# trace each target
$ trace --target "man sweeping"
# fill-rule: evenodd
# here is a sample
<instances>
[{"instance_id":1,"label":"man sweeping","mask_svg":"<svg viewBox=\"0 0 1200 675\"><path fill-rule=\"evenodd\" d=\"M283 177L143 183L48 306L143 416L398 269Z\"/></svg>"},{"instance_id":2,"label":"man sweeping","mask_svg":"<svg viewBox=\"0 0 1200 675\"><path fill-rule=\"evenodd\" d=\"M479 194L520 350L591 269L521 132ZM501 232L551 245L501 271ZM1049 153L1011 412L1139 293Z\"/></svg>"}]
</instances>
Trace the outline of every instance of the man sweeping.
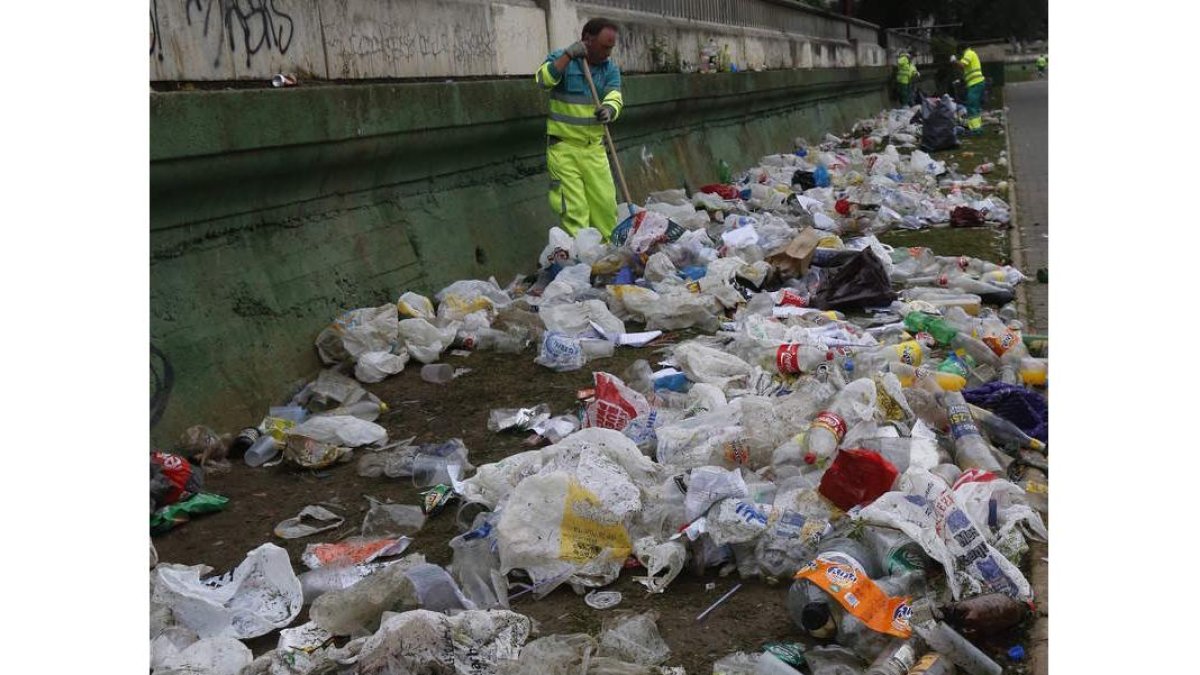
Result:
<instances>
[{"instance_id":1,"label":"man sweeping","mask_svg":"<svg viewBox=\"0 0 1200 675\"><path fill-rule=\"evenodd\" d=\"M607 241L616 227L616 192L604 143L604 125L617 119L623 107L620 70L609 58L616 43L618 32L617 25L607 19L593 18L584 25L580 40L563 49L552 52L535 74L535 81L550 93L547 127L547 164L551 180L549 196L551 207L560 219L562 228L572 235L589 226L599 230ZM598 108L594 103L583 69L585 60L601 100Z\"/></svg>"}]
</instances>

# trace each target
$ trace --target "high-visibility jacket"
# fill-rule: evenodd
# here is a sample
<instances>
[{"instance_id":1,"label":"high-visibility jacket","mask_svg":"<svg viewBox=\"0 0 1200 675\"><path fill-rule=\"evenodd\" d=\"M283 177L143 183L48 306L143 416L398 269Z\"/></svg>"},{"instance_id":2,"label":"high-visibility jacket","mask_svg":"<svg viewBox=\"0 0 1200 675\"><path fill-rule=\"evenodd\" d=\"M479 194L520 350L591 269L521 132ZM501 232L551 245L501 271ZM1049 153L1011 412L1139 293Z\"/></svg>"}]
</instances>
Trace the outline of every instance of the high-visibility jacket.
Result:
<instances>
[{"instance_id":1,"label":"high-visibility jacket","mask_svg":"<svg viewBox=\"0 0 1200 675\"><path fill-rule=\"evenodd\" d=\"M595 117L595 105L581 66L582 59L571 59L563 73L558 72L552 63L561 56L564 50L556 50L548 55L545 61L535 74L535 80L545 89L550 90L549 113L546 130L548 135L587 144L600 142L603 137L603 126ZM603 104L613 108L613 121L619 116L623 108L620 70L611 59L599 65L589 65L593 81Z\"/></svg>"},{"instance_id":2,"label":"high-visibility jacket","mask_svg":"<svg viewBox=\"0 0 1200 675\"><path fill-rule=\"evenodd\" d=\"M1037 67L1041 68L1045 68L1047 64L1048 59L1044 56L1039 56L1036 62Z\"/></svg>"},{"instance_id":3,"label":"high-visibility jacket","mask_svg":"<svg viewBox=\"0 0 1200 675\"><path fill-rule=\"evenodd\" d=\"M960 62L964 68L964 82L967 87L984 82L984 78L980 61L974 50L969 47L964 50Z\"/></svg>"},{"instance_id":4,"label":"high-visibility jacket","mask_svg":"<svg viewBox=\"0 0 1200 675\"><path fill-rule=\"evenodd\" d=\"M910 60L907 56L902 56L898 59L897 70L897 74L896 79L899 84L909 84L913 76L917 74L917 69L912 64Z\"/></svg>"}]
</instances>

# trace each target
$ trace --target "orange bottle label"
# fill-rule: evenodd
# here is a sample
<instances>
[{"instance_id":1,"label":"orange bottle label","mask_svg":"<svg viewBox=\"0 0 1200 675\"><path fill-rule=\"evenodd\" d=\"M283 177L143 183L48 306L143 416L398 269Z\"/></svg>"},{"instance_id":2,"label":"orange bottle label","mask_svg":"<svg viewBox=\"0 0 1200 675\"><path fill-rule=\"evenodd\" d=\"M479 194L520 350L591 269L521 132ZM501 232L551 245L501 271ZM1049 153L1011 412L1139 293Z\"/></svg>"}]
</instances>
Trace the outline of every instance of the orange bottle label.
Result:
<instances>
[{"instance_id":1,"label":"orange bottle label","mask_svg":"<svg viewBox=\"0 0 1200 675\"><path fill-rule=\"evenodd\" d=\"M854 559L836 552L828 552L819 555L796 573L795 579L808 579L838 601L845 609L873 630L902 638L911 637L911 608L907 597L898 598L889 596L869 577Z\"/></svg>"}]
</instances>

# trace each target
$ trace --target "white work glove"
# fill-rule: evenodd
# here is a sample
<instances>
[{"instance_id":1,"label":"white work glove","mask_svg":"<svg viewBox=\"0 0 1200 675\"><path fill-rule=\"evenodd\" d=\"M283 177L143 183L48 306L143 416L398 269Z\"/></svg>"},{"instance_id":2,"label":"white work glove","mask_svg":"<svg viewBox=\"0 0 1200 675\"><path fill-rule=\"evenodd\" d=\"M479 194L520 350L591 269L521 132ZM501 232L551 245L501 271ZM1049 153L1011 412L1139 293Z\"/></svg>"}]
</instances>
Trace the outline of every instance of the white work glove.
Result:
<instances>
[{"instance_id":1,"label":"white work glove","mask_svg":"<svg viewBox=\"0 0 1200 675\"><path fill-rule=\"evenodd\" d=\"M587 53L587 46L581 41L577 41L565 49L564 52L572 59L585 57Z\"/></svg>"},{"instance_id":2,"label":"white work glove","mask_svg":"<svg viewBox=\"0 0 1200 675\"><path fill-rule=\"evenodd\" d=\"M610 123L615 115L615 111L610 105L602 105L595 111L595 118L604 124Z\"/></svg>"}]
</instances>

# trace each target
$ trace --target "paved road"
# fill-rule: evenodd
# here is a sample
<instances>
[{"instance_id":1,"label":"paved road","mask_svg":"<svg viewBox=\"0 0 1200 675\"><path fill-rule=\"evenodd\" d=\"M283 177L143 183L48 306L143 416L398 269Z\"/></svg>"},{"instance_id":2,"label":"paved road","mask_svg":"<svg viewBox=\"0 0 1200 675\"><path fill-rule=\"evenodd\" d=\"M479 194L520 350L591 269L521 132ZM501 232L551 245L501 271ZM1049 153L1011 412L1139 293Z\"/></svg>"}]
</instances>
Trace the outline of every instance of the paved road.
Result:
<instances>
[{"instance_id":1,"label":"paved road","mask_svg":"<svg viewBox=\"0 0 1200 675\"><path fill-rule=\"evenodd\" d=\"M1048 80L1036 80L1005 86L1005 97L1009 112L1010 141L1013 167L1016 177L1017 203L1020 244L1019 253L1023 259L1023 269L1031 278L1026 287L1028 301L1027 316L1030 332L1048 333L1049 316L1048 311L1047 285L1037 282L1034 276L1037 269L1048 267L1048 168L1047 151L1048 129Z\"/></svg>"}]
</instances>

